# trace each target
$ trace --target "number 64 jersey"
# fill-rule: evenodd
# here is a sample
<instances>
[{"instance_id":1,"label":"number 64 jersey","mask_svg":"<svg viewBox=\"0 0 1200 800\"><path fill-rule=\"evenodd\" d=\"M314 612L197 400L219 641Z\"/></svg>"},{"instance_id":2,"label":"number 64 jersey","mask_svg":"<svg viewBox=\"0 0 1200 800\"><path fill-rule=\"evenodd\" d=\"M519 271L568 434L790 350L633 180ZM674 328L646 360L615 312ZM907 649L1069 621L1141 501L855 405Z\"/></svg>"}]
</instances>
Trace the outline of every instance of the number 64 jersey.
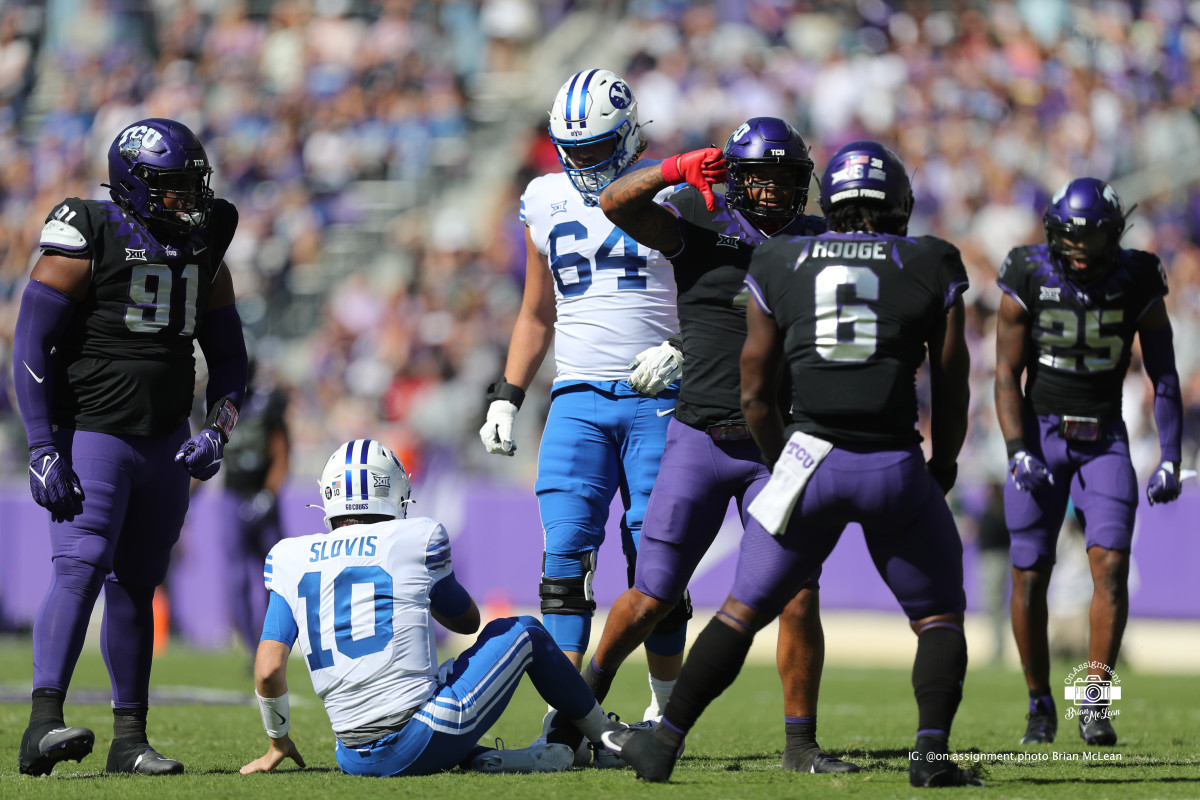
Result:
<instances>
[{"instance_id":1,"label":"number 64 jersey","mask_svg":"<svg viewBox=\"0 0 1200 800\"><path fill-rule=\"evenodd\" d=\"M1139 321L1151 305L1168 293L1165 271L1156 255L1138 250L1119 250L1115 267L1106 276L1082 288L1066 279L1049 254L1047 244L1014 247L999 272L999 287L1029 312L1029 344L1025 397L1036 415L1055 414L1120 419L1122 410L1122 386L1131 358L1131 344Z\"/></svg>"},{"instance_id":2,"label":"number 64 jersey","mask_svg":"<svg viewBox=\"0 0 1200 800\"><path fill-rule=\"evenodd\" d=\"M91 259L90 284L52 358L54 377L52 421L59 426L118 435L156 435L175 430L190 414L195 383L193 342L209 299L209 291L238 224L236 208L226 200L215 199L206 227L160 240L138 219L113 202L68 198L54 207L41 232L39 245L46 254Z\"/></svg>"},{"instance_id":3,"label":"number 64 jersey","mask_svg":"<svg viewBox=\"0 0 1200 800\"><path fill-rule=\"evenodd\" d=\"M644 247L609 221L598 206L587 205L564 172L543 175L531 181L521 199L521 216L538 251L546 256L553 277L557 313L554 345L557 373L556 380L615 381L628 379L630 360L644 349L656 346L678 332L675 279L671 264L657 251ZM657 168L657 162L649 162L636 168ZM673 191L670 187L659 194L659 199Z\"/></svg>"},{"instance_id":4,"label":"number 64 jersey","mask_svg":"<svg viewBox=\"0 0 1200 800\"><path fill-rule=\"evenodd\" d=\"M431 587L452 572L449 541L445 528L433 519L419 517L343 527L327 533L284 539L275 545L265 560L264 586L287 602L298 629L298 642L309 670L314 690L323 701L335 732L349 732L423 704L436 690L438 666L430 606Z\"/></svg>"},{"instance_id":5,"label":"number 64 jersey","mask_svg":"<svg viewBox=\"0 0 1200 800\"><path fill-rule=\"evenodd\" d=\"M886 234L832 233L771 241L759 247L753 255L746 282L759 307L774 319L783 336L793 388L793 427L837 444L849 443L901 448L920 442L915 376L926 355L926 343L941 327L950 308L969 285L959 251L952 244L932 236L906 237Z\"/></svg>"}]
</instances>

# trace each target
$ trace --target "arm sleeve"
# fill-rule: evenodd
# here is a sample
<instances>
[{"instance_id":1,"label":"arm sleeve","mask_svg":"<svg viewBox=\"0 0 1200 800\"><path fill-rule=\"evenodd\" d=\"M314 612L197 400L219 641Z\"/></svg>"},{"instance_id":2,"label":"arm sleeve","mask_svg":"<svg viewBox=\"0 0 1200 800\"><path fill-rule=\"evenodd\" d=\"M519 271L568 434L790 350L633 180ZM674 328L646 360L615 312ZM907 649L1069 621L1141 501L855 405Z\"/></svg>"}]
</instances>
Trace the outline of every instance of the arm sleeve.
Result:
<instances>
[{"instance_id":1,"label":"arm sleeve","mask_svg":"<svg viewBox=\"0 0 1200 800\"><path fill-rule=\"evenodd\" d=\"M207 406L209 410L224 397L230 397L237 408L241 409L245 400L248 370L248 357L240 317L234 304L205 312L197 337L198 341L208 363L209 375L206 391Z\"/></svg>"},{"instance_id":2,"label":"arm sleeve","mask_svg":"<svg viewBox=\"0 0 1200 800\"><path fill-rule=\"evenodd\" d=\"M451 618L459 616L467 612L471 603L471 597L467 590L459 584L453 572L451 571L434 585L430 593L430 603L433 610L444 617Z\"/></svg>"},{"instance_id":3,"label":"arm sleeve","mask_svg":"<svg viewBox=\"0 0 1200 800\"><path fill-rule=\"evenodd\" d=\"M291 610L286 601L278 593L271 591L269 595L269 602L265 617L260 641L270 640L281 642L289 647L293 646L298 636L298 628Z\"/></svg>"},{"instance_id":4,"label":"arm sleeve","mask_svg":"<svg viewBox=\"0 0 1200 800\"><path fill-rule=\"evenodd\" d=\"M1169 325L1152 333L1140 336L1144 366L1154 388L1154 414L1160 445L1162 461L1177 462L1181 460L1182 421L1183 415L1181 389L1173 348L1173 332Z\"/></svg>"},{"instance_id":5,"label":"arm sleeve","mask_svg":"<svg viewBox=\"0 0 1200 800\"><path fill-rule=\"evenodd\" d=\"M31 279L24 290L14 336L13 352L15 393L27 434L28 446L32 448L52 445L51 404L53 381L50 354L53 347L61 338L67 329L73 316L76 303L63 292Z\"/></svg>"}]
</instances>

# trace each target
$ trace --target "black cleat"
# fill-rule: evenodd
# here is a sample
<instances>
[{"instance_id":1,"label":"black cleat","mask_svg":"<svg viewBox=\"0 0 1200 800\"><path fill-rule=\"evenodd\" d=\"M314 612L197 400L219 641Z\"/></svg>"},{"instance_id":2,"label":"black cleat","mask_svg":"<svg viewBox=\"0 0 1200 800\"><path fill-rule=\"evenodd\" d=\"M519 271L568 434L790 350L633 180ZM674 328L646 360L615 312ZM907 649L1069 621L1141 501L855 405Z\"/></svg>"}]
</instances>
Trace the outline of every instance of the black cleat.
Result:
<instances>
[{"instance_id":1,"label":"black cleat","mask_svg":"<svg viewBox=\"0 0 1200 800\"><path fill-rule=\"evenodd\" d=\"M1053 743L1057 728L1057 718L1055 712L1044 712L1040 710L1031 711L1027 716L1028 722L1026 732L1020 740L1020 744L1044 744Z\"/></svg>"},{"instance_id":2,"label":"black cleat","mask_svg":"<svg viewBox=\"0 0 1200 800\"><path fill-rule=\"evenodd\" d=\"M1107 707L1101 708L1085 708L1080 709L1078 717L1078 723L1081 736L1088 745L1111 746L1117 744L1117 735L1110 721Z\"/></svg>"},{"instance_id":3,"label":"black cleat","mask_svg":"<svg viewBox=\"0 0 1200 800\"><path fill-rule=\"evenodd\" d=\"M856 764L844 761L824 751L818 746L801 749L797 748L784 750L782 758L782 768L786 770L812 774L845 773L859 772L861 768Z\"/></svg>"},{"instance_id":4,"label":"black cleat","mask_svg":"<svg viewBox=\"0 0 1200 800\"><path fill-rule=\"evenodd\" d=\"M152 748L147 742L124 739L115 739L110 747L106 769L107 773L130 773L146 775L165 775L182 774L185 766L180 762L164 757Z\"/></svg>"},{"instance_id":5,"label":"black cleat","mask_svg":"<svg viewBox=\"0 0 1200 800\"><path fill-rule=\"evenodd\" d=\"M927 788L964 786L981 787L985 785L974 772L960 768L949 756L948 746L945 741L923 736L919 738L913 752L910 756L909 767L910 786Z\"/></svg>"},{"instance_id":6,"label":"black cleat","mask_svg":"<svg viewBox=\"0 0 1200 800\"><path fill-rule=\"evenodd\" d=\"M627 728L615 731L606 731L601 735L604 746L619 754L623 761L633 767L638 777L648 782L667 782L683 749L682 742L679 748L674 750L667 744L661 741L656 734L657 727L652 729Z\"/></svg>"},{"instance_id":7,"label":"black cleat","mask_svg":"<svg viewBox=\"0 0 1200 800\"><path fill-rule=\"evenodd\" d=\"M20 773L35 776L48 775L57 763L67 760L80 761L92 752L95 738L93 731L82 727L65 727L60 719L42 719L30 724L24 732L19 752L18 764Z\"/></svg>"}]
</instances>

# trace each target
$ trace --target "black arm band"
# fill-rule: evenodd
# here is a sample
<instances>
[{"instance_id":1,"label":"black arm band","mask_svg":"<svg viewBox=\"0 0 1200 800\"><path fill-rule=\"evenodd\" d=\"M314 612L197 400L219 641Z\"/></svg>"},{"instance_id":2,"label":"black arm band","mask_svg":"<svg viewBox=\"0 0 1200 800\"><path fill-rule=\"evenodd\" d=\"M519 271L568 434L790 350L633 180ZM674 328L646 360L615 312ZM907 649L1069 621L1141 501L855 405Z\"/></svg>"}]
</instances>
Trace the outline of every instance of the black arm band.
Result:
<instances>
[{"instance_id":1,"label":"black arm band","mask_svg":"<svg viewBox=\"0 0 1200 800\"><path fill-rule=\"evenodd\" d=\"M487 391L486 400L490 403L496 400L502 400L510 402L519 410L525 397L525 391L503 379L489 386Z\"/></svg>"},{"instance_id":2,"label":"black arm band","mask_svg":"<svg viewBox=\"0 0 1200 800\"><path fill-rule=\"evenodd\" d=\"M1008 458L1010 459L1019 451L1027 449L1024 441L1022 437L1018 437L1012 439L1006 440L1005 444Z\"/></svg>"},{"instance_id":3,"label":"black arm band","mask_svg":"<svg viewBox=\"0 0 1200 800\"><path fill-rule=\"evenodd\" d=\"M215 430L222 438L224 443L228 443L231 434L238 420L238 411L237 407L231 398L226 395L211 408L203 426Z\"/></svg>"}]
</instances>

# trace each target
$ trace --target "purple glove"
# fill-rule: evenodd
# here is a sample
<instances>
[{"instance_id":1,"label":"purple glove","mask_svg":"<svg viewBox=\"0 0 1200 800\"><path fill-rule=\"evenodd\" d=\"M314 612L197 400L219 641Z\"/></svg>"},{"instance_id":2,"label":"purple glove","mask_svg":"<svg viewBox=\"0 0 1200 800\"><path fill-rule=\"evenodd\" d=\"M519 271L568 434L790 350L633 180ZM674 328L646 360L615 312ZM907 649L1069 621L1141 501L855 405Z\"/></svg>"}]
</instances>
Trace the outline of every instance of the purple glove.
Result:
<instances>
[{"instance_id":1,"label":"purple glove","mask_svg":"<svg viewBox=\"0 0 1200 800\"><path fill-rule=\"evenodd\" d=\"M205 428L198 434L188 439L179 450L175 457L176 462L182 461L190 476L200 480L208 480L217 474L222 460L224 443L220 435L213 429Z\"/></svg>"},{"instance_id":2,"label":"purple glove","mask_svg":"<svg viewBox=\"0 0 1200 800\"><path fill-rule=\"evenodd\" d=\"M82 512L82 503L85 498L80 481L67 462L53 446L46 446L33 449L30 453L30 484L32 497L37 503L50 511L53 522L69 521Z\"/></svg>"},{"instance_id":3,"label":"purple glove","mask_svg":"<svg viewBox=\"0 0 1200 800\"><path fill-rule=\"evenodd\" d=\"M1151 505L1171 502L1177 498L1181 491L1181 483L1174 463L1167 461L1162 461L1149 480L1147 488L1147 498Z\"/></svg>"},{"instance_id":4,"label":"purple glove","mask_svg":"<svg viewBox=\"0 0 1200 800\"><path fill-rule=\"evenodd\" d=\"M1034 492L1054 483L1054 478L1044 463L1038 458L1025 450L1018 450L1008 462L1009 471L1018 490Z\"/></svg>"}]
</instances>

